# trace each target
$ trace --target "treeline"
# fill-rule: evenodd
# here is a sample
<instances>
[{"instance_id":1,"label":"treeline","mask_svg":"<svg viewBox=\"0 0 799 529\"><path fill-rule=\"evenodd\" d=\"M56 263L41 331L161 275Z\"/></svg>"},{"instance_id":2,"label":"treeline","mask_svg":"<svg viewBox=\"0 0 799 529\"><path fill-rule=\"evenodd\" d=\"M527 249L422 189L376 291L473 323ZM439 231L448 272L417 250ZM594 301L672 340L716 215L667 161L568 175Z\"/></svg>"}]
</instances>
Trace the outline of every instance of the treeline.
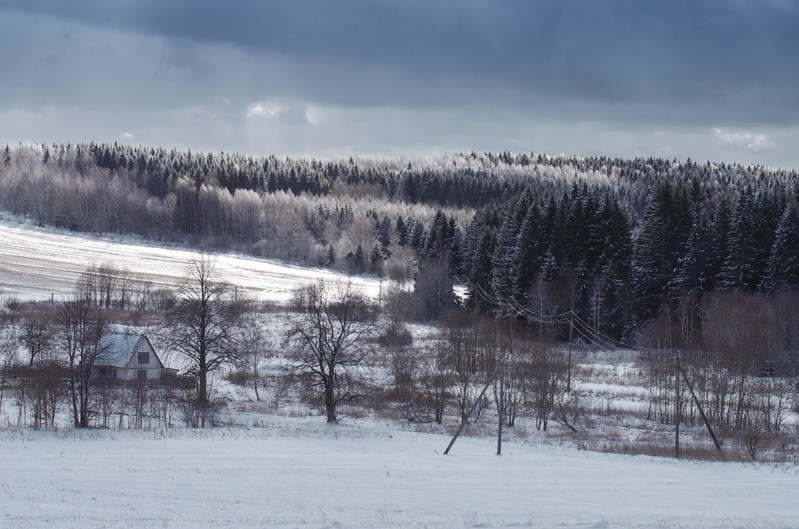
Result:
<instances>
[{"instance_id":1,"label":"treeline","mask_svg":"<svg viewBox=\"0 0 799 529\"><path fill-rule=\"evenodd\" d=\"M42 225L55 226L81 232L132 234L155 240L176 241L209 248L232 249L263 257L283 259L311 266L326 266L356 273L368 272L409 280L434 228L435 219L443 215L450 226L463 226L473 212L385 198L385 193L372 183L375 170L361 170L350 162L326 165L316 161L264 159L222 154L198 156L183 152L93 145L26 145L5 148L0 173L0 207ZM273 192L269 181L279 182ZM338 168L348 167L346 176Z\"/></svg>"},{"instance_id":2,"label":"treeline","mask_svg":"<svg viewBox=\"0 0 799 529\"><path fill-rule=\"evenodd\" d=\"M121 233L248 252L255 255L417 281L431 297L421 315L433 317L452 304L450 284L458 280L468 287L468 303L474 308L502 316L525 314L539 333L565 337L571 325L561 316L571 312L594 334L632 343L645 324L667 311L688 329L701 324L701 307L707 295L723 290L765 295L799 285L798 173L754 166L685 162L661 159L553 158L539 154L467 153L432 159L343 159L330 161L204 153L92 143L5 147L0 168L0 207L38 222L80 231Z\"/></svg>"},{"instance_id":3,"label":"treeline","mask_svg":"<svg viewBox=\"0 0 799 529\"><path fill-rule=\"evenodd\" d=\"M734 180L721 187L718 182L695 179L685 183L660 180L651 190L651 197L640 218L631 209L623 191L601 185L575 184L570 189L545 193L526 192L507 202L482 208L465 231L459 272L471 288L470 303L478 309L489 310L501 316L522 315L548 333L562 336L569 330L569 313L583 324L585 334L634 343L644 324L658 317L672 318L684 337L671 343L672 347L697 347L710 295L726 291L765 297L781 291L794 292L799 286L799 205L796 181L778 179L743 180L739 186Z\"/></svg>"}]
</instances>

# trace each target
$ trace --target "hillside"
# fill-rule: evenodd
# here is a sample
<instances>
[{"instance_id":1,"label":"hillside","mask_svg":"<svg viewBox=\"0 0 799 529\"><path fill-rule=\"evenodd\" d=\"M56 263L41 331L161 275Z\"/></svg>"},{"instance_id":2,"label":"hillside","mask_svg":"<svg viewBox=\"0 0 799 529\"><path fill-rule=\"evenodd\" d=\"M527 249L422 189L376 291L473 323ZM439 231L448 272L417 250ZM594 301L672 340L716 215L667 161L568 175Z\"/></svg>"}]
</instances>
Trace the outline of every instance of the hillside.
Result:
<instances>
[{"instance_id":1,"label":"hillside","mask_svg":"<svg viewBox=\"0 0 799 529\"><path fill-rule=\"evenodd\" d=\"M633 345L657 318L678 320L681 337L669 346L688 348L702 347L701 322L708 319L707 303L724 293L734 292L754 300L794 292L799 288L799 176L796 171L686 160L555 157L531 153L467 153L423 159L333 159L258 157L91 143L85 144L21 145L4 149L0 169L0 207L42 227L58 227L77 232L131 236L193 248L203 247L356 274L367 274L429 285L439 269L468 287L470 309L500 316L514 313L518 307L544 315L571 311L602 337ZM434 318L452 306L444 301L427 308L425 316ZM567 332L562 322L549 332L565 340Z\"/></svg>"},{"instance_id":2,"label":"hillside","mask_svg":"<svg viewBox=\"0 0 799 529\"><path fill-rule=\"evenodd\" d=\"M0 295L21 300L48 300L53 296L57 301L71 294L79 277L92 265L110 264L128 272L136 281L147 283L154 288L171 288L183 281L197 253L183 247L159 245L139 239L82 235L61 230L36 228L27 223L19 223L0 220L0 245L3 249L3 258L0 264ZM326 269L307 268L249 256L221 253L215 257L220 275L243 295L247 295L261 301L288 301L294 288L319 279L347 278L344 274ZM350 279L369 296L376 300L380 293L381 278L366 276L354 276Z\"/></svg>"},{"instance_id":3,"label":"hillside","mask_svg":"<svg viewBox=\"0 0 799 529\"><path fill-rule=\"evenodd\" d=\"M731 379L732 370L688 357L684 359L724 442L724 455L715 453L684 385L683 448L685 455L725 461L675 461L672 457L674 384L672 356L633 351L607 353L591 348L589 339L573 351L569 397L564 391L566 349L548 341L529 343L501 326L463 312L433 326L407 323L413 334L413 344L379 346L374 339L372 354L361 370L368 391L360 401L342 405L340 424L326 426L316 398L286 375L285 367L297 360L283 340L290 315L269 313L251 316L266 332L264 355L255 359L262 374L261 401L254 400L251 382L234 368L215 379L216 429L189 428L181 397L168 399L154 390L139 394L141 406L121 393L104 401L108 408L103 429L68 429L69 415L62 399L55 429L40 431L24 427L35 417L35 400L7 390L1 415L0 436L5 456L0 466L0 523L4 527L255 527L608 527L786 528L797 526L792 484L796 478L796 402L793 378L746 377L747 413L764 412L771 422L758 431L757 459L779 463L744 464L746 431L723 420L736 414L731 391L714 386L716 380ZM6 258L0 267L4 295L24 299L45 299L67 295L88 265L112 263L156 287L170 287L182 279L196 254L188 249L126 236L88 236L6 220L0 223L0 239ZM260 300L285 300L292 289L320 278L343 277L340 273L219 252L215 258L221 277ZM495 456L495 397L447 455L443 454L464 405L469 406L492 370L491 357L518 354L505 382L516 392L519 417L513 427L506 427L502 457ZM446 403L441 424L427 417L433 372L447 373ZM373 299L381 295L381 279L362 275L351 279ZM468 355L478 367L459 372L458 355ZM4 339L14 340L21 329L10 323L2 329ZM541 430L541 387L548 387L542 403L551 424ZM574 433L556 415L565 405ZM549 408L549 399L567 399ZM539 371L527 371L529 359Z\"/></svg>"}]
</instances>

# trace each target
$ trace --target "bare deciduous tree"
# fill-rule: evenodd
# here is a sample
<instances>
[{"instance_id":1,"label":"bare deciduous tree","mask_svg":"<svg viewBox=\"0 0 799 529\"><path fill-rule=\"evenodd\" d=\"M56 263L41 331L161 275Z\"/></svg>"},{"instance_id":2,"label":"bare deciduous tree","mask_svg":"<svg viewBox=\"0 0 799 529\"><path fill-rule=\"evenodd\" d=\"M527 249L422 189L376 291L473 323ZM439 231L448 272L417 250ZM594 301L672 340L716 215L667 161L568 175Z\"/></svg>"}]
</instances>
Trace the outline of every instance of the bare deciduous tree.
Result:
<instances>
[{"instance_id":1,"label":"bare deciduous tree","mask_svg":"<svg viewBox=\"0 0 799 529\"><path fill-rule=\"evenodd\" d=\"M481 389L494 373L497 342L495 325L490 320L468 316L455 316L449 322L450 326L445 358L452 375L452 399L459 412L461 421L465 423L469 420L469 412L481 393ZM472 416L475 421L479 420L480 414L489 404L485 398L476 409Z\"/></svg>"},{"instance_id":2,"label":"bare deciduous tree","mask_svg":"<svg viewBox=\"0 0 799 529\"><path fill-rule=\"evenodd\" d=\"M51 346L54 339L51 319L52 314L34 310L26 312L20 326L18 340L27 354L27 375L20 387L21 401L30 405L33 416L33 424L34 428L48 427L54 424L56 414L61 403L68 393L67 385L63 381L63 374L62 367L53 354Z\"/></svg>"},{"instance_id":3,"label":"bare deciduous tree","mask_svg":"<svg viewBox=\"0 0 799 529\"><path fill-rule=\"evenodd\" d=\"M425 410L424 416L439 424L443 422L444 414L447 404L452 397L451 388L453 375L446 361L446 349L441 349L437 353L430 370L425 375L421 377L421 402Z\"/></svg>"},{"instance_id":4,"label":"bare deciduous tree","mask_svg":"<svg viewBox=\"0 0 799 529\"><path fill-rule=\"evenodd\" d=\"M328 422L337 422L336 408L338 404L361 396L357 389L356 371L364 364L368 351L364 340L375 332L375 311L361 292L354 287L350 281L328 284L321 280L315 283L299 289L295 292L296 316L290 318L290 329L287 336L298 361L291 370L318 393L324 403Z\"/></svg>"},{"instance_id":5,"label":"bare deciduous tree","mask_svg":"<svg viewBox=\"0 0 799 529\"><path fill-rule=\"evenodd\" d=\"M242 374L246 374L246 379L251 381L257 402L261 400L260 390L263 390L263 377L261 371L261 365L269 352L269 348L266 331L254 319L247 322L243 327L240 342L240 349L236 363L236 367Z\"/></svg>"},{"instance_id":6,"label":"bare deciduous tree","mask_svg":"<svg viewBox=\"0 0 799 529\"><path fill-rule=\"evenodd\" d=\"M106 322L100 309L94 306L87 300L79 297L60 304L58 317L60 328L61 345L68 362L70 374L70 392L74 423L76 427L85 428L89 426L90 416L90 401L92 384L92 369L105 352L99 343L106 327Z\"/></svg>"},{"instance_id":7,"label":"bare deciduous tree","mask_svg":"<svg viewBox=\"0 0 799 529\"><path fill-rule=\"evenodd\" d=\"M4 397L4 390L6 382L7 373L15 361L16 355L16 351L14 344L13 335L4 328L2 333L0 335L0 414L2 414L2 408Z\"/></svg>"},{"instance_id":8,"label":"bare deciduous tree","mask_svg":"<svg viewBox=\"0 0 799 529\"><path fill-rule=\"evenodd\" d=\"M167 325L170 331L168 341L169 347L185 358L190 363L187 373L196 377L196 400L197 410L200 414L198 424L204 427L210 410L210 396L209 375L226 365L232 363L236 357L235 333L237 322L231 306L229 285L218 281L215 275L215 262L212 257L202 254L192 262L191 269L186 280L178 291L176 304L167 314Z\"/></svg>"},{"instance_id":9,"label":"bare deciduous tree","mask_svg":"<svg viewBox=\"0 0 799 529\"><path fill-rule=\"evenodd\" d=\"M532 371L531 395L537 428L546 431L548 424L555 410L556 403L559 399L563 400L562 396L565 391L566 363L560 355L549 347L544 346L535 350L531 365ZM568 422L564 423L569 426Z\"/></svg>"},{"instance_id":10,"label":"bare deciduous tree","mask_svg":"<svg viewBox=\"0 0 799 529\"><path fill-rule=\"evenodd\" d=\"M32 367L37 360L42 356L47 349L52 338L52 335L49 323L42 318L34 316L25 319L21 326L19 340L28 354L28 366Z\"/></svg>"},{"instance_id":11,"label":"bare deciduous tree","mask_svg":"<svg viewBox=\"0 0 799 529\"><path fill-rule=\"evenodd\" d=\"M455 296L453 292L453 279L449 264L449 253L445 251L438 256L424 263L420 268L416 277L416 281L412 297L417 318L424 321L438 318L455 306Z\"/></svg>"}]
</instances>

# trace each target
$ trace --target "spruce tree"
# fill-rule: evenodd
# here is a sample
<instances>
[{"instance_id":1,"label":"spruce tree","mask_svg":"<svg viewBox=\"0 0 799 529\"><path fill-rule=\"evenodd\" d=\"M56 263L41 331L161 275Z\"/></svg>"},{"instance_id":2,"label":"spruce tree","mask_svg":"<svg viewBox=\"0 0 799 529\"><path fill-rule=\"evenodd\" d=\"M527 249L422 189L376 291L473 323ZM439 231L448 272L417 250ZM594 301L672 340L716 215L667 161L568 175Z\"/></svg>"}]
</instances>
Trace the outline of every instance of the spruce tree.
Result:
<instances>
[{"instance_id":1,"label":"spruce tree","mask_svg":"<svg viewBox=\"0 0 799 529\"><path fill-rule=\"evenodd\" d=\"M493 263L491 281L493 291L500 300L509 300L513 295L513 283L516 270L514 266L514 254L520 229L525 216L532 201L532 196L529 192L525 192L519 198L508 205L497 236L497 240L492 259Z\"/></svg>"},{"instance_id":2,"label":"spruce tree","mask_svg":"<svg viewBox=\"0 0 799 529\"><path fill-rule=\"evenodd\" d=\"M706 255L705 290L712 293L722 280L722 273L725 260L729 250L729 240L732 222L731 218L732 214L727 198L722 196L717 207L714 215L708 227L708 245Z\"/></svg>"},{"instance_id":3,"label":"spruce tree","mask_svg":"<svg viewBox=\"0 0 799 529\"><path fill-rule=\"evenodd\" d=\"M657 186L643 219L636 247L633 272L633 292L636 315L641 319L649 319L658 313L667 293L667 289L678 261L681 245L674 232L679 229L676 219L678 196L667 181Z\"/></svg>"},{"instance_id":4,"label":"spruce tree","mask_svg":"<svg viewBox=\"0 0 799 529\"><path fill-rule=\"evenodd\" d=\"M771 293L783 287L794 289L799 288L799 206L795 203L791 203L786 209L776 230L776 234L769 259L765 276L761 285L761 290L765 293Z\"/></svg>"},{"instance_id":5,"label":"spruce tree","mask_svg":"<svg viewBox=\"0 0 799 529\"><path fill-rule=\"evenodd\" d=\"M753 291L757 284L757 278L755 266L757 253L755 238L755 214L752 189L748 186L739 197L731 219L731 226L726 255L720 277L720 287L732 290Z\"/></svg>"},{"instance_id":6,"label":"spruce tree","mask_svg":"<svg viewBox=\"0 0 799 529\"><path fill-rule=\"evenodd\" d=\"M531 204L522 222L511 257L512 296L520 303L526 306L529 289L537 278L541 270L546 248L546 244L548 237L548 227L545 219L536 204Z\"/></svg>"},{"instance_id":7,"label":"spruce tree","mask_svg":"<svg viewBox=\"0 0 799 529\"><path fill-rule=\"evenodd\" d=\"M691 209L691 228L678 260L678 264L673 278L669 285L669 294L672 299L677 299L684 296L698 296L706 290L708 265L707 260L707 250L709 243L708 227L703 204L695 201Z\"/></svg>"}]
</instances>

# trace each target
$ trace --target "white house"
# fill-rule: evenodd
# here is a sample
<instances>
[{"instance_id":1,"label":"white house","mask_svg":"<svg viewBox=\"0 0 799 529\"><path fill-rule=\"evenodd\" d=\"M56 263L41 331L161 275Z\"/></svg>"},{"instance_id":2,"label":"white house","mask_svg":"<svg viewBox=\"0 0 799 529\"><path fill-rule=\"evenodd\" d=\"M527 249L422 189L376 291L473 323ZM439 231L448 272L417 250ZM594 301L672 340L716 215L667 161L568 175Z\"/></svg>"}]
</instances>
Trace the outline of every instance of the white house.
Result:
<instances>
[{"instance_id":1,"label":"white house","mask_svg":"<svg viewBox=\"0 0 799 529\"><path fill-rule=\"evenodd\" d=\"M106 333L101 339L98 345L102 352L95 365L94 372L99 376L122 382L140 380L150 383L157 383L167 377L176 377L178 370L165 367L158 356L148 337L144 334L124 333Z\"/></svg>"}]
</instances>

